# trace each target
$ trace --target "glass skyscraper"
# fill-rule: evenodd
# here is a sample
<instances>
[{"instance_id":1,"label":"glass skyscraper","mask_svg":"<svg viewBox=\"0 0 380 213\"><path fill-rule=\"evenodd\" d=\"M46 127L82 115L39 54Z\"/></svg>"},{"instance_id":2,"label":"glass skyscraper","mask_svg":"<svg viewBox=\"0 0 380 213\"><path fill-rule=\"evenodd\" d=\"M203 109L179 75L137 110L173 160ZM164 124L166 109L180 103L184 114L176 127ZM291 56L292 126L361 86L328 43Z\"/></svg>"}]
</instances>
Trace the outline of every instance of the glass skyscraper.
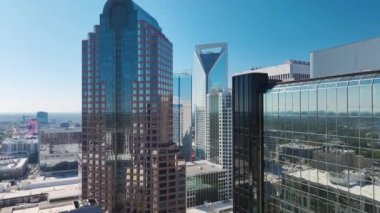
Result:
<instances>
[{"instance_id":1,"label":"glass skyscraper","mask_svg":"<svg viewBox=\"0 0 380 213\"><path fill-rule=\"evenodd\" d=\"M263 119L262 90L267 84L267 74L261 73L254 73L250 74L246 74L233 77L232 86L232 106L233 128L232 132L233 136L233 185L233 200L234 212L245 213L259 213L263 212L264 201L263 198L263 162L262 157L263 153Z\"/></svg>"},{"instance_id":2,"label":"glass skyscraper","mask_svg":"<svg viewBox=\"0 0 380 213\"><path fill-rule=\"evenodd\" d=\"M197 45L195 48L193 75L192 99L194 118L195 116L195 135L196 155L197 159L205 159L206 147L206 98L208 93L213 90L220 90L228 88L228 48L226 43L219 43L215 44L209 44Z\"/></svg>"},{"instance_id":3,"label":"glass skyscraper","mask_svg":"<svg viewBox=\"0 0 380 213\"><path fill-rule=\"evenodd\" d=\"M260 90L255 91L248 88L255 87L256 82L244 82L244 78L259 79L258 74L251 73L234 77L234 113L240 113L239 109L246 103L247 97L258 97L258 101L252 106L247 108L248 113L255 107L263 109L256 112L263 120L254 121L257 129L262 130L255 133L254 138L260 139L247 150L243 148L240 153L236 151L240 143L248 143L250 138L243 138L244 132L234 132L235 160L242 159L246 156L247 161L236 162L235 168L247 167L235 171L235 194L244 195L243 191L239 191L239 181L238 177L258 171L260 175L259 180L247 186L247 193L253 189L264 199L257 212L380 212L380 206L380 145L380 72L367 72L299 81L273 84L270 82ZM259 206L245 205L245 202L253 202L239 200L235 198L234 203L246 207L243 212L247 212ZM255 164L257 153L262 153L260 158L261 164ZM240 122L238 117L234 117L234 122ZM239 87L248 89L243 92ZM254 114L248 114L248 119Z\"/></svg>"},{"instance_id":4,"label":"glass skyscraper","mask_svg":"<svg viewBox=\"0 0 380 213\"><path fill-rule=\"evenodd\" d=\"M41 112L37 112L37 118L40 124L43 125L48 124L48 113L46 112L39 111Z\"/></svg>"},{"instance_id":5,"label":"glass skyscraper","mask_svg":"<svg viewBox=\"0 0 380 213\"><path fill-rule=\"evenodd\" d=\"M178 165L177 156L179 150L173 142L172 117L172 83L173 79L172 66L172 44L165 36L156 20L137 5L130 0L108 0L100 17L100 25L95 26L94 32L88 34L88 39L82 42L82 90L82 117L83 127L81 153L82 197L98 199L104 210L111 212L185 212L185 167Z\"/></svg>"},{"instance_id":6,"label":"glass skyscraper","mask_svg":"<svg viewBox=\"0 0 380 213\"><path fill-rule=\"evenodd\" d=\"M231 90L226 90L222 91L212 91L207 95L206 122L206 160L221 166L226 170L226 178L224 191L222 193L221 199L223 200L232 199L232 164L233 166L232 157L232 108L231 99L232 95Z\"/></svg>"},{"instance_id":7,"label":"glass skyscraper","mask_svg":"<svg viewBox=\"0 0 380 213\"><path fill-rule=\"evenodd\" d=\"M192 98L192 74L188 71L182 71L184 72L174 73L173 76L173 142L179 146L181 150L181 157L187 161L191 161L192 147L192 126L191 122L192 116L191 104Z\"/></svg>"}]
</instances>

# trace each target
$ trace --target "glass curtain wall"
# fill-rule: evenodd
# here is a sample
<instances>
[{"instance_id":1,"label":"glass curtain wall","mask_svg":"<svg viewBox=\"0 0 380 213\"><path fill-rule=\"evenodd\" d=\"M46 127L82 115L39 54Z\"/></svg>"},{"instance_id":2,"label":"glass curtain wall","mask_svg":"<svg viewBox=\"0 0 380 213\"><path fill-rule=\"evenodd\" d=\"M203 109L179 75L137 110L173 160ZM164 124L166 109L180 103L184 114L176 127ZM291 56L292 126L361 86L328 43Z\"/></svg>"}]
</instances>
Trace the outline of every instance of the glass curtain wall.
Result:
<instances>
[{"instance_id":1,"label":"glass curtain wall","mask_svg":"<svg viewBox=\"0 0 380 213\"><path fill-rule=\"evenodd\" d=\"M266 212L380 212L380 206L380 75L358 75L353 77L345 77L311 81L280 84L268 89L264 95L264 157L265 163L264 184Z\"/></svg>"}]
</instances>

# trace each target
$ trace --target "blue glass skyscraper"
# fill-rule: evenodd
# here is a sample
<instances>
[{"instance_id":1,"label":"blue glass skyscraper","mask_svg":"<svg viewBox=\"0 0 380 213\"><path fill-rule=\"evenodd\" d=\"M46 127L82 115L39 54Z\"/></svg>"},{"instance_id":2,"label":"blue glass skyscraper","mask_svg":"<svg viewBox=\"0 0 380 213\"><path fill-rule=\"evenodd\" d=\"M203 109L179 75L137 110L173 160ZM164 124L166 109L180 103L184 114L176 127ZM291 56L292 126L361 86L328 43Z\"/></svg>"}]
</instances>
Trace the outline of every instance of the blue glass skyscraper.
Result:
<instances>
[{"instance_id":1,"label":"blue glass skyscraper","mask_svg":"<svg viewBox=\"0 0 380 213\"><path fill-rule=\"evenodd\" d=\"M192 112L191 108L192 88L192 76L190 72L186 70L182 72L174 73L173 78L173 142L177 144L181 149L181 157L187 161L191 161L192 149Z\"/></svg>"},{"instance_id":2,"label":"blue glass skyscraper","mask_svg":"<svg viewBox=\"0 0 380 213\"><path fill-rule=\"evenodd\" d=\"M48 113L46 112L39 111L41 112L37 112L37 118L41 125L45 125L48 124Z\"/></svg>"}]
</instances>

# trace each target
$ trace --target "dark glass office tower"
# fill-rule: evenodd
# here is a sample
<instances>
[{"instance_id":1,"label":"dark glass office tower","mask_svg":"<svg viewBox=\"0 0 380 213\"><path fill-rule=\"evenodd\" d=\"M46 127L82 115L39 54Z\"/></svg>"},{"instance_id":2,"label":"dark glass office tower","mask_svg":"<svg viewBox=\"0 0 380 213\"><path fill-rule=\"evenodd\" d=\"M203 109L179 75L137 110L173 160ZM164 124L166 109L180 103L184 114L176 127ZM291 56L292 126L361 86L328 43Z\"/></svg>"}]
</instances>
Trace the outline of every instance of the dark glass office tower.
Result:
<instances>
[{"instance_id":1,"label":"dark glass office tower","mask_svg":"<svg viewBox=\"0 0 380 213\"><path fill-rule=\"evenodd\" d=\"M178 149L173 142L172 123L172 44L164 35L156 20L130 0L108 0L100 17L100 23L82 44L83 59L82 76L82 103L83 111L82 115L83 129L81 160L82 188L82 197L87 198L94 198L98 200L104 209L110 212L185 212L185 172L184 167L178 165L177 157Z\"/></svg>"},{"instance_id":2,"label":"dark glass office tower","mask_svg":"<svg viewBox=\"0 0 380 213\"><path fill-rule=\"evenodd\" d=\"M234 212L244 213L263 212L263 175L262 171L263 163L262 159L263 151L263 99L262 88L265 88L267 81L267 74L261 73L252 73L254 74L235 76L233 78L233 101L232 105L233 121L233 157L234 161L233 166L233 188Z\"/></svg>"}]
</instances>

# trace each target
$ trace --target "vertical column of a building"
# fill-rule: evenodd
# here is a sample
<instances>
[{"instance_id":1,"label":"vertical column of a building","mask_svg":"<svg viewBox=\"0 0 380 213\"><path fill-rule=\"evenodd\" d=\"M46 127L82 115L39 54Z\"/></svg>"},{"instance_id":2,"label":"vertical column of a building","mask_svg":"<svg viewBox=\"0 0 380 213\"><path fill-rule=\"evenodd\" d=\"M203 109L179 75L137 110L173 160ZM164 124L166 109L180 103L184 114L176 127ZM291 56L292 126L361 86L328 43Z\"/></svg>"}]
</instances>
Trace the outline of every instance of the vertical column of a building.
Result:
<instances>
[{"instance_id":1,"label":"vertical column of a building","mask_svg":"<svg viewBox=\"0 0 380 213\"><path fill-rule=\"evenodd\" d=\"M90 34L88 50L89 58L89 69L88 80L90 89L88 93L89 95L87 100L89 105L88 107L87 132L88 157L87 162L90 162L89 170L92 174L88 176L86 181L90 182L89 184L93 190L91 191L92 195L88 198L93 198L100 202L104 207L107 206L106 201L104 194L104 187L103 185L104 181L102 177L104 173L100 165L97 161L102 158L102 152L101 154L100 144L102 144L102 131L101 106L100 102L102 93L100 91L101 87L100 85L100 81L98 63L99 37L98 26L94 26L94 32ZM98 156L99 158L95 157Z\"/></svg>"},{"instance_id":2,"label":"vertical column of a building","mask_svg":"<svg viewBox=\"0 0 380 213\"><path fill-rule=\"evenodd\" d=\"M267 74L257 73L252 73L233 77L233 138L234 180L234 212L263 212L263 162L263 96L262 92L267 84Z\"/></svg>"},{"instance_id":3,"label":"vertical column of a building","mask_svg":"<svg viewBox=\"0 0 380 213\"><path fill-rule=\"evenodd\" d=\"M96 171L97 172L98 180L100 184L100 195L102 203L109 203L106 192L107 190L107 168L104 166L106 157L106 143L104 143L104 139L106 134L105 132L106 124L106 83L101 79L100 74L99 49L100 51L100 34L99 29L100 31L99 25L95 25L95 35L94 58L94 75L95 81L98 86L97 104L98 104L96 116L97 123L96 124L96 131L98 143L100 148L99 149L98 163Z\"/></svg>"},{"instance_id":4,"label":"vertical column of a building","mask_svg":"<svg viewBox=\"0 0 380 213\"><path fill-rule=\"evenodd\" d=\"M87 169L88 169L87 173L88 191L89 191L88 195L90 198L94 198L99 200L99 197L96 197L95 178L95 171L93 159L94 141L95 137L94 132L95 124L93 110L93 106L94 106L93 102L95 94L95 85L92 79L94 68L94 33L90 33L88 43L88 59L89 63L88 70L88 79L87 77L88 83L88 100L87 98L88 104L88 119L87 132L88 136L87 140L88 148L90 151L87 157L88 166Z\"/></svg>"},{"instance_id":5,"label":"vertical column of a building","mask_svg":"<svg viewBox=\"0 0 380 213\"><path fill-rule=\"evenodd\" d=\"M85 87L87 95L83 98L85 99L83 103L85 105L83 109L84 111L83 115L86 116L82 119L85 123L85 125L83 129L84 136L83 141L83 146L87 147L83 149L87 152L82 156L85 157L86 163L84 163L84 165L86 169L83 170L85 171L84 180L86 193L85 199L86 198L92 197L91 187L90 185L91 175L90 170L91 172L91 165L88 163L90 162L89 157L89 152L91 148L89 141L90 141L92 136L91 132L92 128L91 129L92 121L90 113L91 103L91 99L93 94L89 91L92 91L92 86L90 80L90 76L92 68L91 67L92 62L91 51L91 41L92 33L89 33L87 44L86 52L87 56L86 55L87 61L87 66L85 83L86 85Z\"/></svg>"},{"instance_id":6,"label":"vertical column of a building","mask_svg":"<svg viewBox=\"0 0 380 213\"><path fill-rule=\"evenodd\" d=\"M91 94L89 98L89 117L90 127L89 129L90 133L90 137L89 142L92 141L89 145L91 150L97 150L96 149L96 133L95 129L96 127L95 106L94 102L96 95L96 84L94 80L94 77L96 69L96 64L95 66L96 61L95 57L96 51L96 44L95 33L91 33L90 36L89 54L90 58L90 63L89 78L88 76L91 93ZM91 188L93 189L92 196L90 197L97 199L97 200L101 200L100 194L97 188L98 187L96 183L97 179L96 167L95 164L94 159L95 153L91 152L92 155L89 160L90 164L90 169L91 175L89 179L91 182Z\"/></svg>"},{"instance_id":7,"label":"vertical column of a building","mask_svg":"<svg viewBox=\"0 0 380 213\"><path fill-rule=\"evenodd\" d=\"M257 184L257 195L253 194L253 198L257 197L257 202L258 206L257 208L258 212L264 212L264 148L263 144L264 140L264 112L263 93L267 85L267 74L252 74L250 78L252 89L255 95L251 96L252 98L251 102L248 104L248 108L254 109L252 117L250 120L249 126L253 127L253 131L249 131L251 132L250 139L253 143L250 144L255 148L251 150L251 155L252 163L250 167L252 171L254 179L253 182ZM256 165L259 167L257 169Z\"/></svg>"},{"instance_id":8,"label":"vertical column of a building","mask_svg":"<svg viewBox=\"0 0 380 213\"><path fill-rule=\"evenodd\" d=\"M181 115L182 117L181 110L181 88L181 77L179 77L178 80L178 105L175 106L177 106L178 114L177 118L178 126L178 145L181 152L182 155L182 129L180 123L181 125Z\"/></svg>"},{"instance_id":9,"label":"vertical column of a building","mask_svg":"<svg viewBox=\"0 0 380 213\"><path fill-rule=\"evenodd\" d=\"M83 125L82 132L82 138L81 145L79 148L80 155L79 164L80 162L79 169L80 169L79 174L81 176L82 192L82 198L87 198L88 194L87 177L87 158L88 152L87 135L88 113L87 109L88 103L87 101L88 97L88 84L87 80L88 72L88 40L84 40L83 42L82 40L82 121Z\"/></svg>"},{"instance_id":10,"label":"vertical column of a building","mask_svg":"<svg viewBox=\"0 0 380 213\"><path fill-rule=\"evenodd\" d=\"M233 172L234 170L233 177L233 204L234 212L239 212L239 202L238 202L240 198L239 194L240 174L239 161L238 148L239 144L238 137L239 132L238 131L239 126L238 125L239 121L238 112L238 97L237 97L239 93L238 88L238 84L239 78L237 77L233 77L232 81L233 99L233 105L232 109L233 117L233 157L234 160L233 165Z\"/></svg>"},{"instance_id":11,"label":"vertical column of a building","mask_svg":"<svg viewBox=\"0 0 380 213\"><path fill-rule=\"evenodd\" d=\"M158 195L159 197L159 161L159 150L157 147L157 141L153 141L157 139L158 127L157 121L158 117L158 106L159 92L160 88L159 88L157 80L159 78L155 78L152 76L157 76L159 72L158 70L159 66L158 57L158 53L153 57L157 57L155 66L157 66L157 70L150 70L150 67L145 70L150 72L146 75L150 77L150 97L151 95L150 104L151 112L150 116L149 125L155 130L150 130L151 134L150 139L150 146L155 149L153 154L151 150L150 156L152 156L150 160L151 166L149 178L150 191L149 204L150 211L153 212L158 211L159 206L158 202L159 200ZM145 26L149 23L145 23L141 26ZM149 42L145 37L144 41ZM150 50L151 46L148 47L150 52L153 50ZM148 31L146 28L145 32L148 33ZM146 46L145 42L142 46ZM146 55L144 60L146 60Z\"/></svg>"},{"instance_id":12,"label":"vertical column of a building","mask_svg":"<svg viewBox=\"0 0 380 213\"><path fill-rule=\"evenodd\" d=\"M108 191L111 196L112 194L112 200L107 210L116 212L120 211L117 200L119 191L118 188L118 181L121 179L118 177L119 173L118 168L119 152L119 132L120 126L119 119L121 108L121 89L122 91L121 84L121 49L120 47L121 43L121 30L119 25L113 29L113 50L114 69L112 74L114 78L113 85L113 99L114 103L112 115L112 125L111 123L112 131L112 153L114 158L110 165L111 171L112 180L110 181L112 185ZM118 16L119 14L115 12L115 16Z\"/></svg>"}]
</instances>

